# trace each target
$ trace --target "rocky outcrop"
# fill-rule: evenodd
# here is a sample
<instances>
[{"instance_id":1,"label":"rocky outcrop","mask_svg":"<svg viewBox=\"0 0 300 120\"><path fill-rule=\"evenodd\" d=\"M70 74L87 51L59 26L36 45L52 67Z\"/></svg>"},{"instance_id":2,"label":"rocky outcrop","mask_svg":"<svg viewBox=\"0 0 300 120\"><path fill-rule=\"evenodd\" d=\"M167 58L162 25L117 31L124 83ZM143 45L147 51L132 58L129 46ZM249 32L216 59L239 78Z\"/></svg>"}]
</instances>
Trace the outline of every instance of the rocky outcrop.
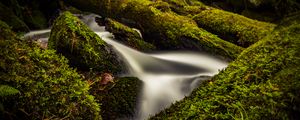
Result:
<instances>
[{"instance_id":1,"label":"rocky outcrop","mask_svg":"<svg viewBox=\"0 0 300 120\"><path fill-rule=\"evenodd\" d=\"M53 25L50 36L48 46L51 49L57 50L57 52L62 54L68 58L72 66L75 66L82 70L88 70L92 69L105 72L117 73L121 71L123 67L122 67L121 63L115 53L108 44L107 44L97 35L92 31L82 22L78 18L74 16L69 12L64 12L61 16L56 19Z\"/></svg>"},{"instance_id":2,"label":"rocky outcrop","mask_svg":"<svg viewBox=\"0 0 300 120\"><path fill-rule=\"evenodd\" d=\"M144 41L142 37L138 31L123 24L111 19L106 19L105 22L105 27L107 31L111 32L118 41L124 44L140 51L150 51L155 50L155 46L151 44Z\"/></svg>"}]
</instances>

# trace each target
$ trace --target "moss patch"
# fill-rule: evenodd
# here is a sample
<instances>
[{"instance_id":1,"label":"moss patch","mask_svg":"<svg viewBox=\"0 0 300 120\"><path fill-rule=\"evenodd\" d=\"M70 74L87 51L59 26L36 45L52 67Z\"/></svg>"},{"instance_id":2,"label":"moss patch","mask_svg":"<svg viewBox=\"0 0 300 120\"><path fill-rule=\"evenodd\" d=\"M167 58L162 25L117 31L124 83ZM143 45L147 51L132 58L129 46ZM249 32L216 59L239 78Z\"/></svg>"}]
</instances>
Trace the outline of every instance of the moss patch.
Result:
<instances>
[{"instance_id":1,"label":"moss patch","mask_svg":"<svg viewBox=\"0 0 300 120\"><path fill-rule=\"evenodd\" d=\"M142 88L143 84L139 79L131 77L121 77L123 78L119 78L115 79L115 82L113 86L103 90L98 90L100 89L98 84L94 84L92 87L91 91L102 104L101 107L102 113L102 117L104 120L123 119L129 119L133 117L135 112L136 107L138 98L138 96ZM97 80L96 83L98 83Z\"/></svg>"},{"instance_id":2,"label":"moss patch","mask_svg":"<svg viewBox=\"0 0 300 120\"><path fill-rule=\"evenodd\" d=\"M88 93L89 88L88 84L84 82L76 71L68 66L68 60L64 57L60 55L56 55L54 50L41 50L36 44L16 38L12 39L0 39L0 85L8 85L19 90L20 94L4 99L0 98L3 103L5 112L1 111L1 119L75 119L101 119L100 114L100 109L99 104L95 102L94 97Z\"/></svg>"},{"instance_id":3,"label":"moss patch","mask_svg":"<svg viewBox=\"0 0 300 120\"><path fill-rule=\"evenodd\" d=\"M107 30L113 34L116 39L117 40L122 43L127 45L135 49L142 51L151 51L155 49L155 46L149 43L145 42L138 32L135 30L123 24L111 19L107 19L106 22L106 26L105 24L106 30Z\"/></svg>"},{"instance_id":4,"label":"moss patch","mask_svg":"<svg viewBox=\"0 0 300 120\"><path fill-rule=\"evenodd\" d=\"M61 16L56 19L54 23L52 28L51 33L49 40L49 48L56 49L58 53L61 53L69 59L72 66L76 66L83 70L87 70L92 69L100 71L109 72L115 73L120 72L122 67L117 57L110 47L110 46L105 43L101 38L92 31L82 22L78 18L74 16L69 12L64 12Z\"/></svg>"},{"instance_id":5,"label":"moss patch","mask_svg":"<svg viewBox=\"0 0 300 120\"><path fill-rule=\"evenodd\" d=\"M160 113L151 119L178 119L182 118L193 119L299 119L300 109L300 80L299 72L300 58L300 42L299 40L300 36L299 32L300 26L299 24L292 24L297 22L288 22L291 24L279 28L260 41L256 43L242 52L241 55L224 70L210 80L205 82L188 97L172 106L168 109Z\"/></svg>"}]
</instances>

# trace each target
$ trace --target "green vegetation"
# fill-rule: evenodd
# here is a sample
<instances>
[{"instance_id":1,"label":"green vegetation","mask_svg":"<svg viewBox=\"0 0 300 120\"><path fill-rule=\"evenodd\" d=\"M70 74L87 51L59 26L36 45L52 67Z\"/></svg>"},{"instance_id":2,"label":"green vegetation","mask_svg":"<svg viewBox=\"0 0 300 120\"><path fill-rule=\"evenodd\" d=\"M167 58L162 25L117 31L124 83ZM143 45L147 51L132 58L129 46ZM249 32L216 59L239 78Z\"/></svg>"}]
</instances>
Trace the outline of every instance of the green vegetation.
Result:
<instances>
[{"instance_id":1,"label":"green vegetation","mask_svg":"<svg viewBox=\"0 0 300 120\"><path fill-rule=\"evenodd\" d=\"M114 86L103 90L100 90L100 88L99 84L96 84L92 85L91 93L95 96L97 100L101 101L101 107L102 113L101 115L104 120L113 120L118 118L122 118L133 117L135 112L136 107L139 93L142 88L142 84L144 84L139 79L131 77L121 77L123 78L119 78L115 79L115 81Z\"/></svg>"},{"instance_id":2,"label":"green vegetation","mask_svg":"<svg viewBox=\"0 0 300 120\"><path fill-rule=\"evenodd\" d=\"M163 12L159 10L160 7L157 8L157 3L146 0L135 0L115 1L105 0L100 2L100 0L73 0L72 5L80 7L83 4L87 5L88 3L92 4L93 2L98 3L92 5L98 5L97 9L93 10L90 10L90 8L85 9L85 10L96 11L103 16L113 18L120 21L127 18L127 21L133 21L136 25L132 25L140 30L143 34L144 39L148 42L153 44L159 49L186 49L202 51L222 56L228 59L233 59L237 57L239 53L244 49L231 43L225 41L210 33L203 29L199 28L195 22L191 19L187 17L178 15L172 12L167 11Z\"/></svg>"},{"instance_id":3,"label":"green vegetation","mask_svg":"<svg viewBox=\"0 0 300 120\"><path fill-rule=\"evenodd\" d=\"M87 83L81 80L80 75L75 70L70 68L67 63L67 59L60 55L56 55L54 50L42 50L34 43L16 38L7 37L11 39L0 39L0 85L7 85L19 90L19 95L15 96L9 96L1 99L3 106L5 112L1 112L1 119L11 118L16 119L61 119L65 118L70 119L99 119L100 117L99 113L100 111L99 105L95 101L93 96L89 95L89 87ZM14 94L17 90L11 89ZM1 28L1 30L6 28Z\"/></svg>"},{"instance_id":4,"label":"green vegetation","mask_svg":"<svg viewBox=\"0 0 300 120\"><path fill-rule=\"evenodd\" d=\"M247 18L241 15L236 14L204 5L205 4L196 4L194 3L188 4L183 0L176 0L176 2L169 0L162 0L169 3L173 11L179 14L188 16L197 22L198 26L207 30L217 35L221 38L225 40L235 44L243 47L247 47L260 40L273 30L273 28L276 26L273 24L259 21Z\"/></svg>"},{"instance_id":5,"label":"green vegetation","mask_svg":"<svg viewBox=\"0 0 300 120\"><path fill-rule=\"evenodd\" d=\"M154 47L152 44L145 42L138 32L138 31L123 24L111 19L107 19L105 24L106 30L112 33L113 33L114 37L119 41L126 45L138 50L143 51L151 51L155 49L155 45Z\"/></svg>"},{"instance_id":6,"label":"green vegetation","mask_svg":"<svg viewBox=\"0 0 300 120\"><path fill-rule=\"evenodd\" d=\"M78 18L74 16L69 12L64 12L61 16L56 19L54 23L52 28L51 33L49 40L49 48L57 50L57 52L62 54L70 60L70 64L79 68L82 70L87 70L92 69L100 71L107 72L117 73L121 71L122 67L117 57L112 49L97 35L92 31L82 22Z\"/></svg>"},{"instance_id":7,"label":"green vegetation","mask_svg":"<svg viewBox=\"0 0 300 120\"><path fill-rule=\"evenodd\" d=\"M300 58L300 30L299 17L297 17L283 22L284 25L279 27L273 32L260 41L251 46L242 52L241 55L224 70L210 80L203 83L200 87L193 91L192 95L173 105L168 109L160 113L151 119L178 119L182 118L187 119L297 119L300 112L300 98L299 94L300 90L299 72Z\"/></svg>"}]
</instances>

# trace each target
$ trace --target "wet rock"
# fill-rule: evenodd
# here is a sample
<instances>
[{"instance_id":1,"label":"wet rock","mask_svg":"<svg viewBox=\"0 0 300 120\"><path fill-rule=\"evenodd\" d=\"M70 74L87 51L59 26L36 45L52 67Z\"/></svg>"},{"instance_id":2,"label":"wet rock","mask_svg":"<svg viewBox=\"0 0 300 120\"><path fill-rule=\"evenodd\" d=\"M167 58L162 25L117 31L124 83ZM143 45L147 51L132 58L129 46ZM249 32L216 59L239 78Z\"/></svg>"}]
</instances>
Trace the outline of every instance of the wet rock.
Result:
<instances>
[{"instance_id":1,"label":"wet rock","mask_svg":"<svg viewBox=\"0 0 300 120\"><path fill-rule=\"evenodd\" d=\"M115 53L109 45L104 42L101 38L92 31L82 22L78 18L74 16L69 12L64 12L61 16L56 19L54 23L52 28L51 33L48 44L49 48L57 50L57 52L62 54L67 57L70 61L71 65L83 70L88 70L92 69L105 72L117 73L121 71L123 67L122 67L121 63Z\"/></svg>"}]
</instances>

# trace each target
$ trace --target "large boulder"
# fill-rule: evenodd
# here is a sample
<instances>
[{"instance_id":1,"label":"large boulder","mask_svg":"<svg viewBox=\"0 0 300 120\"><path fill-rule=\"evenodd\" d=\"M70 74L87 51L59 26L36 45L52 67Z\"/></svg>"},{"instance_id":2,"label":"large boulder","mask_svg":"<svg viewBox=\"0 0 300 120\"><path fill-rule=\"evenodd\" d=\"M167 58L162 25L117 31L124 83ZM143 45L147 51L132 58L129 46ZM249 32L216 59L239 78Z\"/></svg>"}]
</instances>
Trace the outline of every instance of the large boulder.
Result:
<instances>
[{"instance_id":1,"label":"large boulder","mask_svg":"<svg viewBox=\"0 0 300 120\"><path fill-rule=\"evenodd\" d=\"M93 96L89 94L89 85L84 81L82 81L81 76L73 69L69 67L67 59L60 55L55 54L55 50L42 50L33 42L23 40L12 36L4 38L0 37L0 85L5 85L10 86L19 90L19 93L12 96L0 97L0 103L3 103L0 113L0 119L100 119L100 105L95 101ZM5 29L1 24L0 29ZM0 32L1 37L4 32ZM7 29L5 34L6 36L8 31ZM15 33L8 33L13 35Z\"/></svg>"},{"instance_id":2,"label":"large boulder","mask_svg":"<svg viewBox=\"0 0 300 120\"><path fill-rule=\"evenodd\" d=\"M65 56L70 60L70 64L77 67L82 70L88 70L92 69L100 71L115 73L120 72L123 67L115 53L110 46L103 41L99 36L92 31L81 21L77 17L73 16L70 12L64 12L56 19L53 25L50 36L48 46L51 49L55 49L59 53L63 54Z\"/></svg>"},{"instance_id":3,"label":"large boulder","mask_svg":"<svg viewBox=\"0 0 300 120\"><path fill-rule=\"evenodd\" d=\"M123 24L114 20L110 19L106 19L105 22L105 26L106 30L112 33L116 39L117 40L122 43L135 49L142 51L151 51L155 50L155 46L151 44L144 41L141 35L138 31Z\"/></svg>"},{"instance_id":4,"label":"large boulder","mask_svg":"<svg viewBox=\"0 0 300 120\"><path fill-rule=\"evenodd\" d=\"M241 55L224 70L210 80L201 85L188 97L172 106L168 109L160 113L151 119L178 119L182 118L195 119L263 119L299 119L300 109L300 66L299 68L300 62L300 21L299 17L292 17L292 19L287 19L270 34L263 39L248 48L241 53Z\"/></svg>"}]
</instances>

